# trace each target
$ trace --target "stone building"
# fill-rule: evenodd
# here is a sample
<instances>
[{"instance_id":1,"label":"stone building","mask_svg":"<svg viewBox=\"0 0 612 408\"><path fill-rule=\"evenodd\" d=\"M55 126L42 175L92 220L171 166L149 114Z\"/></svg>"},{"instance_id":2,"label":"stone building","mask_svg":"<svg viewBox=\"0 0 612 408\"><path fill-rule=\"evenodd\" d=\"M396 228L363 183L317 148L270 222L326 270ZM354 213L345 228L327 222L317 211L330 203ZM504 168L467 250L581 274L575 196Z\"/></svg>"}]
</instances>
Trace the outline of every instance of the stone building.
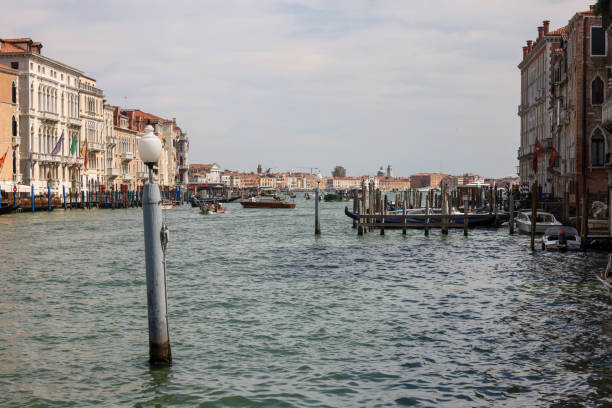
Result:
<instances>
[{"instance_id":1,"label":"stone building","mask_svg":"<svg viewBox=\"0 0 612 408\"><path fill-rule=\"evenodd\" d=\"M521 74L521 91L520 96L521 102L518 108L518 114L520 118L520 146L517 153L521 182L528 186L537 180L542 192L546 194L552 194L553 190L552 175L548 163L550 158L552 143L552 135L550 123L550 107L552 102L551 87L551 56L563 39L564 27L558 30L550 31L550 23L547 19L538 29L538 35L535 41L529 40L523 48L523 58L518 67ZM537 169L534 173L534 155L536 154Z\"/></svg>"},{"instance_id":2,"label":"stone building","mask_svg":"<svg viewBox=\"0 0 612 408\"><path fill-rule=\"evenodd\" d=\"M104 95L102 90L96 87L96 80L81 74L79 81L79 102L82 134L82 138L87 141L87 166L84 168L81 183L85 190L92 191L98 191L100 185L105 185L105 152L106 148L104 114Z\"/></svg>"},{"instance_id":3,"label":"stone building","mask_svg":"<svg viewBox=\"0 0 612 408\"><path fill-rule=\"evenodd\" d=\"M18 95L20 110L19 128L20 146L19 170L23 178L22 183L32 184L38 191L45 190L49 185L55 193L59 193L62 187L80 189L80 178L83 159L69 153L71 142L75 137L79 146L82 140L80 135L81 121L79 114L79 79L83 73L75 68L41 55L42 44L27 38L18 39L0 39L0 64L9 66L19 72L19 82Z\"/></svg>"},{"instance_id":4,"label":"stone building","mask_svg":"<svg viewBox=\"0 0 612 408\"><path fill-rule=\"evenodd\" d=\"M19 169L20 159L19 149L20 145L19 126L19 96L18 92L19 84L18 70L0 65L0 161L4 156L4 160L0 170L0 187L4 192L8 191L12 191L13 187L21 181L20 173Z\"/></svg>"},{"instance_id":5,"label":"stone building","mask_svg":"<svg viewBox=\"0 0 612 408\"><path fill-rule=\"evenodd\" d=\"M439 187L441 181L448 175L443 173L418 173L410 176L411 188Z\"/></svg>"}]
</instances>

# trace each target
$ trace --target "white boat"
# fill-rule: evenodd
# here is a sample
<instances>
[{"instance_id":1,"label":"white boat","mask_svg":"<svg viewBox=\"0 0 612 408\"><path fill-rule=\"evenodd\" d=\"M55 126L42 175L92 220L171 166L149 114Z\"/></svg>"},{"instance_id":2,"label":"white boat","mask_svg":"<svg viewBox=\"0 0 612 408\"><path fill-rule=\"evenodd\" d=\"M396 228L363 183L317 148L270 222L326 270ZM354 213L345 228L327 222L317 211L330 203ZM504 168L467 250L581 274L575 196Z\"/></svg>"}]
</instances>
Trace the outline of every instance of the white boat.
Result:
<instances>
[{"instance_id":1,"label":"white boat","mask_svg":"<svg viewBox=\"0 0 612 408\"><path fill-rule=\"evenodd\" d=\"M609 257L608 263L606 268L605 271L601 272L597 275L597 279L603 284L607 291L611 299L612 299L612 254L610 254Z\"/></svg>"},{"instance_id":2,"label":"white boat","mask_svg":"<svg viewBox=\"0 0 612 408\"><path fill-rule=\"evenodd\" d=\"M536 216L536 234L544 234L547 228L563 225L550 213L541 211L537 211ZM531 211L527 211L523 212L519 212L516 216L515 221L520 233L529 234L531 233Z\"/></svg>"},{"instance_id":3,"label":"white boat","mask_svg":"<svg viewBox=\"0 0 612 408\"><path fill-rule=\"evenodd\" d=\"M557 226L553 227L550 227L546 229L542 238L542 250L555 251L578 250L581 248L581 239L576 229L572 227L564 226Z\"/></svg>"}]
</instances>

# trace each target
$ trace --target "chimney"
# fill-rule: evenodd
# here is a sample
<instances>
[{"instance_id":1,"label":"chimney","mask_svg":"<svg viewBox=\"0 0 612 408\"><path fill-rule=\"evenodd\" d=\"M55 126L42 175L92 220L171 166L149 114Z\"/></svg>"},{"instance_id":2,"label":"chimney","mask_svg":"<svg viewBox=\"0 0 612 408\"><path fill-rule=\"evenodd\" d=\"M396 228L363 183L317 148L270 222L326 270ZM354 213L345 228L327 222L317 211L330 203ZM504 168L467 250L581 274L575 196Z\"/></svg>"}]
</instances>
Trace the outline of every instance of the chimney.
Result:
<instances>
[{"instance_id":1,"label":"chimney","mask_svg":"<svg viewBox=\"0 0 612 408\"><path fill-rule=\"evenodd\" d=\"M527 40L528 54L533 48L533 41L531 40Z\"/></svg>"},{"instance_id":2,"label":"chimney","mask_svg":"<svg viewBox=\"0 0 612 408\"><path fill-rule=\"evenodd\" d=\"M538 40L542 39L543 35L543 28L544 27L540 26L538 28Z\"/></svg>"},{"instance_id":3,"label":"chimney","mask_svg":"<svg viewBox=\"0 0 612 408\"><path fill-rule=\"evenodd\" d=\"M548 20L544 20L543 23L544 33L545 35L549 34L550 25L550 21Z\"/></svg>"},{"instance_id":4,"label":"chimney","mask_svg":"<svg viewBox=\"0 0 612 408\"><path fill-rule=\"evenodd\" d=\"M523 46L522 48L523 52L523 58L526 58L528 54L528 48L527 46Z\"/></svg>"}]
</instances>

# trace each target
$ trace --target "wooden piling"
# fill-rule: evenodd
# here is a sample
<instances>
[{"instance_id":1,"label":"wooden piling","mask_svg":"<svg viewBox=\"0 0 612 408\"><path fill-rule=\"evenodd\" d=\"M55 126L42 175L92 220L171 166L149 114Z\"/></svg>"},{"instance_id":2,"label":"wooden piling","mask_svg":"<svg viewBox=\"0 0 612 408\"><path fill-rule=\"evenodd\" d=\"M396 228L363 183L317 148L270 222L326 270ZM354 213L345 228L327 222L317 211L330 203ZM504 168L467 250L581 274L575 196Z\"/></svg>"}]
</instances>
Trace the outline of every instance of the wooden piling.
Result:
<instances>
[{"instance_id":1,"label":"wooden piling","mask_svg":"<svg viewBox=\"0 0 612 408\"><path fill-rule=\"evenodd\" d=\"M425 224L425 236L428 237L429 235L429 224L430 220L429 217L426 217ZM428 215L429 215L429 211L430 207L429 208L430 202L430 198L429 195L426 199L426 205L425 214Z\"/></svg>"},{"instance_id":2,"label":"wooden piling","mask_svg":"<svg viewBox=\"0 0 612 408\"><path fill-rule=\"evenodd\" d=\"M402 207L403 220L403 224L402 235L406 236L406 222L407 224L406 215L406 207L408 198L407 198L405 194L404 199L404 201Z\"/></svg>"},{"instance_id":3,"label":"wooden piling","mask_svg":"<svg viewBox=\"0 0 612 408\"><path fill-rule=\"evenodd\" d=\"M464 210L464 236L468 237L468 204L469 198L468 196L464 196L463 198Z\"/></svg>"},{"instance_id":4,"label":"wooden piling","mask_svg":"<svg viewBox=\"0 0 612 408\"><path fill-rule=\"evenodd\" d=\"M532 186L532 190L531 192L532 196L531 209L531 223L530 244L531 250L535 250L535 237L537 217L537 195L538 191L537 184L537 179Z\"/></svg>"},{"instance_id":5,"label":"wooden piling","mask_svg":"<svg viewBox=\"0 0 612 408\"><path fill-rule=\"evenodd\" d=\"M442 223L441 232L444 235L448 235L448 218L449 208L448 203L447 188L444 184L441 191L441 219Z\"/></svg>"},{"instance_id":6,"label":"wooden piling","mask_svg":"<svg viewBox=\"0 0 612 408\"><path fill-rule=\"evenodd\" d=\"M509 194L509 234L514 234L514 193L513 189L510 189Z\"/></svg>"},{"instance_id":7,"label":"wooden piling","mask_svg":"<svg viewBox=\"0 0 612 408\"><path fill-rule=\"evenodd\" d=\"M353 214L357 214L359 210L358 207L358 202L359 190L355 189L354 191L353 189ZM352 228L357 228L358 224L358 220L357 219L353 219L353 223Z\"/></svg>"},{"instance_id":8,"label":"wooden piling","mask_svg":"<svg viewBox=\"0 0 612 408\"><path fill-rule=\"evenodd\" d=\"M385 222L384 219L386 211L387 205L387 196L385 195L383 200L382 201L381 209L380 213L381 217L381 224L383 224L383 225L380 230L380 235L385 235L384 222Z\"/></svg>"}]
</instances>

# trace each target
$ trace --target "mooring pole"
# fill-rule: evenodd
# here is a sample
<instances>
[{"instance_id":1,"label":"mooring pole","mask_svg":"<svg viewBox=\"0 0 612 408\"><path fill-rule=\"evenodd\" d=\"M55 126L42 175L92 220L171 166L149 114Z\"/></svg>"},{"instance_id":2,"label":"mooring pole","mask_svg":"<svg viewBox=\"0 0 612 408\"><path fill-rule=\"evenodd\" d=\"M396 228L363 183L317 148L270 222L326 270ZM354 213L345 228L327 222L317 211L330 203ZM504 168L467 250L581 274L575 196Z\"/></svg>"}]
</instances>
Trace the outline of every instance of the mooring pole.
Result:
<instances>
[{"instance_id":1,"label":"mooring pole","mask_svg":"<svg viewBox=\"0 0 612 408\"><path fill-rule=\"evenodd\" d=\"M65 185L62 185L63 199L63 205L65 211L66 209L66 198Z\"/></svg>"},{"instance_id":2,"label":"mooring pole","mask_svg":"<svg viewBox=\"0 0 612 408\"><path fill-rule=\"evenodd\" d=\"M322 177L320 173L318 173L316 177L317 185L315 195L315 235L320 235L321 233L320 229L319 214L319 200L320 188L320 184Z\"/></svg>"},{"instance_id":3,"label":"mooring pole","mask_svg":"<svg viewBox=\"0 0 612 408\"><path fill-rule=\"evenodd\" d=\"M530 243L531 250L535 250L535 237L537 217L537 209L536 211L537 203L537 195L538 191L537 184L537 179L532 186L532 192L531 190L532 197L531 220Z\"/></svg>"},{"instance_id":4,"label":"mooring pole","mask_svg":"<svg viewBox=\"0 0 612 408\"><path fill-rule=\"evenodd\" d=\"M149 166L149 183L144 186L143 197L143 213L147 294L150 364L155 365L170 365L172 360L168 325L165 260L165 255L168 239L168 231L166 225L162 222L161 197L159 186L154 179L153 166L157 161L161 153L161 142L153 134L153 127L149 125L144 129L146 133L142 138L139 144L139 148L142 160Z\"/></svg>"},{"instance_id":5,"label":"mooring pole","mask_svg":"<svg viewBox=\"0 0 612 408\"><path fill-rule=\"evenodd\" d=\"M468 196L466 195L463 196L464 212L464 236L468 237Z\"/></svg>"},{"instance_id":6,"label":"mooring pole","mask_svg":"<svg viewBox=\"0 0 612 408\"><path fill-rule=\"evenodd\" d=\"M51 192L50 185L48 185L48 211L50 211L52 210L51 205Z\"/></svg>"},{"instance_id":7,"label":"mooring pole","mask_svg":"<svg viewBox=\"0 0 612 408\"><path fill-rule=\"evenodd\" d=\"M18 206L17 205L17 198L18 190L16 185L14 185L13 190L13 195L14 207Z\"/></svg>"},{"instance_id":8,"label":"mooring pole","mask_svg":"<svg viewBox=\"0 0 612 408\"><path fill-rule=\"evenodd\" d=\"M514 234L514 192L512 188L510 188L509 191L509 234Z\"/></svg>"}]
</instances>

